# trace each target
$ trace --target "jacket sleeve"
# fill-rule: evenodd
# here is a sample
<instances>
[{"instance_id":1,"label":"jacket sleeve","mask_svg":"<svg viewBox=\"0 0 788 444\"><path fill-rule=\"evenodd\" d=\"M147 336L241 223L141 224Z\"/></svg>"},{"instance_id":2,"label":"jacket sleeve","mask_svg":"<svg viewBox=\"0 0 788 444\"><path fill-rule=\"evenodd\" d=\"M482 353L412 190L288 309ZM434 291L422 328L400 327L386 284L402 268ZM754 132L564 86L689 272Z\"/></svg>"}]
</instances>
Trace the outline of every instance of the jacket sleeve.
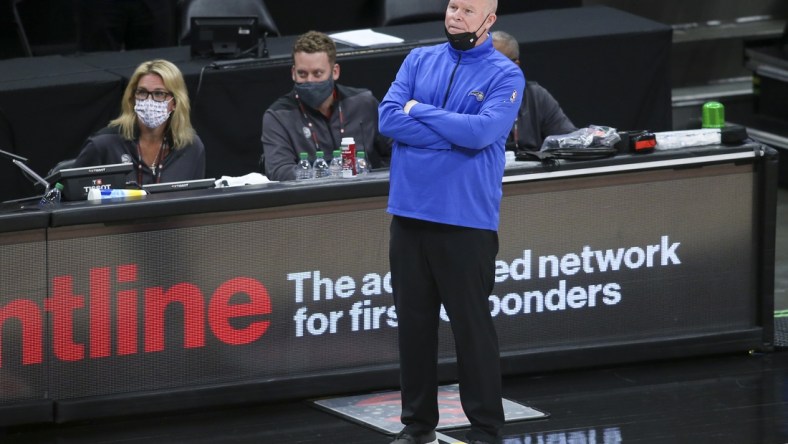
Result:
<instances>
[{"instance_id":1,"label":"jacket sleeve","mask_svg":"<svg viewBox=\"0 0 788 444\"><path fill-rule=\"evenodd\" d=\"M191 147L194 151L195 160L194 161L194 166L193 177L196 179L201 179L205 178L206 161L205 156L205 149L203 144L199 136L195 135L194 140Z\"/></svg>"},{"instance_id":2,"label":"jacket sleeve","mask_svg":"<svg viewBox=\"0 0 788 444\"><path fill-rule=\"evenodd\" d=\"M291 180L295 180L294 169L297 162L297 154L284 124L274 112L266 111L263 118L263 128L261 137L265 167L265 175L271 180L278 181Z\"/></svg>"},{"instance_id":3,"label":"jacket sleeve","mask_svg":"<svg viewBox=\"0 0 788 444\"><path fill-rule=\"evenodd\" d=\"M420 148L445 149L450 149L452 144L426 125L404 112L404 105L413 98L413 89L411 71L414 67L412 53L404 61L397 74L395 79L379 107L379 129L380 133L402 144Z\"/></svg>"},{"instance_id":4,"label":"jacket sleeve","mask_svg":"<svg viewBox=\"0 0 788 444\"><path fill-rule=\"evenodd\" d=\"M360 122L361 132L364 136L364 141L371 141L372 146L365 146L371 161L374 168L378 168L390 165L390 160L392 148L392 139L381 134L378 127L379 117L379 102L369 91L365 96L365 110L369 105L370 112L374 114L374 121L368 123L366 120Z\"/></svg>"},{"instance_id":5,"label":"jacket sleeve","mask_svg":"<svg viewBox=\"0 0 788 444\"><path fill-rule=\"evenodd\" d=\"M557 101L545 88L535 85L531 91L534 95L533 99L537 112L539 127L539 133L545 136L564 134L570 133L577 130L573 123L565 114Z\"/></svg>"},{"instance_id":6,"label":"jacket sleeve","mask_svg":"<svg viewBox=\"0 0 788 444\"><path fill-rule=\"evenodd\" d=\"M491 88L479 113L475 115L452 112L441 109L432 105L420 103L410 109L409 115L454 145L470 149L483 149L502 137L508 134L516 117L521 103L525 80L521 72L517 70L510 75L502 76L499 82Z\"/></svg>"}]
</instances>

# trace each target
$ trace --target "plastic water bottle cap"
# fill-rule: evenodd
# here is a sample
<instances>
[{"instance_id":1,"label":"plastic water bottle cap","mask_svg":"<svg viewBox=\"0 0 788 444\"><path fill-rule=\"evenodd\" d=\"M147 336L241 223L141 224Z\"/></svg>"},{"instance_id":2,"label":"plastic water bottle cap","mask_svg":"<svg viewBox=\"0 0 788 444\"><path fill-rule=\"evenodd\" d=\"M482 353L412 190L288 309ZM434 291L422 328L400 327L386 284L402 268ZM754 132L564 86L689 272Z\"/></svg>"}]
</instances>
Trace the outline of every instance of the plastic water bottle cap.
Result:
<instances>
[{"instance_id":1,"label":"plastic water bottle cap","mask_svg":"<svg viewBox=\"0 0 788 444\"><path fill-rule=\"evenodd\" d=\"M721 128L725 127L725 117L724 104L714 101L704 103L702 110L702 128Z\"/></svg>"}]
</instances>

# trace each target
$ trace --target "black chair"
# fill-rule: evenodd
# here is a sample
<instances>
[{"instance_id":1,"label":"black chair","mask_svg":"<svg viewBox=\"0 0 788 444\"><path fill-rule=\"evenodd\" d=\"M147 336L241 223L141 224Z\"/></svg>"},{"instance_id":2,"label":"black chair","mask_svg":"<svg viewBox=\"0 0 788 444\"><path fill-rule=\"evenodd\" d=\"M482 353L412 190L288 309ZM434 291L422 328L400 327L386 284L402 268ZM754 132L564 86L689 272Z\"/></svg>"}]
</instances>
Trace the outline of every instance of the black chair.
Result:
<instances>
[{"instance_id":1,"label":"black chair","mask_svg":"<svg viewBox=\"0 0 788 444\"><path fill-rule=\"evenodd\" d=\"M62 160L49 170L47 177L51 176L60 171L64 169L72 168L75 163L76 158Z\"/></svg>"},{"instance_id":2,"label":"black chair","mask_svg":"<svg viewBox=\"0 0 788 444\"><path fill-rule=\"evenodd\" d=\"M258 26L262 34L265 32L279 36L280 34L274 20L265 4L264 0L184 0L181 4L181 29L179 41L184 44L189 42L191 22L191 17L247 17L252 16L258 18Z\"/></svg>"},{"instance_id":3,"label":"black chair","mask_svg":"<svg viewBox=\"0 0 788 444\"><path fill-rule=\"evenodd\" d=\"M384 26L408 23L413 23L444 19L448 0L380 0L380 17L379 22L380 26Z\"/></svg>"}]
</instances>

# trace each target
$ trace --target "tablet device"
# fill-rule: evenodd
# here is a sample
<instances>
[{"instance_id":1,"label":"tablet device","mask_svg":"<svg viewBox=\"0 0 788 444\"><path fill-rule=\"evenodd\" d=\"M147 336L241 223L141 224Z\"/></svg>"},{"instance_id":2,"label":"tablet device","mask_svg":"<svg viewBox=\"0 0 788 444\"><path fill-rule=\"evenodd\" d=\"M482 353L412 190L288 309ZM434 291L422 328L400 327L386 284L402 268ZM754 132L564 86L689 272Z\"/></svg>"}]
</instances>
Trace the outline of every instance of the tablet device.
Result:
<instances>
[{"instance_id":1,"label":"tablet device","mask_svg":"<svg viewBox=\"0 0 788 444\"><path fill-rule=\"evenodd\" d=\"M143 189L149 193L189 190L211 188L215 187L215 178L207 178L205 179L201 179L181 181L169 182L145 185L143 185Z\"/></svg>"}]
</instances>

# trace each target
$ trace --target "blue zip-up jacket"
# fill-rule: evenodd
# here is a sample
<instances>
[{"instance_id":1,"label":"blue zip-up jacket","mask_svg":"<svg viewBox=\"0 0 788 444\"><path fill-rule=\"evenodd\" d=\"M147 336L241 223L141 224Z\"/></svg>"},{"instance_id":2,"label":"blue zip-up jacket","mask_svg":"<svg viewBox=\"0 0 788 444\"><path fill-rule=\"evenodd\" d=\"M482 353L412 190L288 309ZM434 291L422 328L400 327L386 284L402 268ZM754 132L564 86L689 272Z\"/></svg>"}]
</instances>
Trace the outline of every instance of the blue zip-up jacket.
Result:
<instances>
[{"instance_id":1,"label":"blue zip-up jacket","mask_svg":"<svg viewBox=\"0 0 788 444\"><path fill-rule=\"evenodd\" d=\"M505 160L505 141L520 106L525 80L520 68L494 49L490 35L481 45L466 51L458 51L445 44L414 49L406 58L388 92L379 107L379 132L394 139L390 172L390 185L388 212L394 215L453 225L497 231ZM419 102L405 115L403 107L412 98Z\"/></svg>"}]
</instances>

